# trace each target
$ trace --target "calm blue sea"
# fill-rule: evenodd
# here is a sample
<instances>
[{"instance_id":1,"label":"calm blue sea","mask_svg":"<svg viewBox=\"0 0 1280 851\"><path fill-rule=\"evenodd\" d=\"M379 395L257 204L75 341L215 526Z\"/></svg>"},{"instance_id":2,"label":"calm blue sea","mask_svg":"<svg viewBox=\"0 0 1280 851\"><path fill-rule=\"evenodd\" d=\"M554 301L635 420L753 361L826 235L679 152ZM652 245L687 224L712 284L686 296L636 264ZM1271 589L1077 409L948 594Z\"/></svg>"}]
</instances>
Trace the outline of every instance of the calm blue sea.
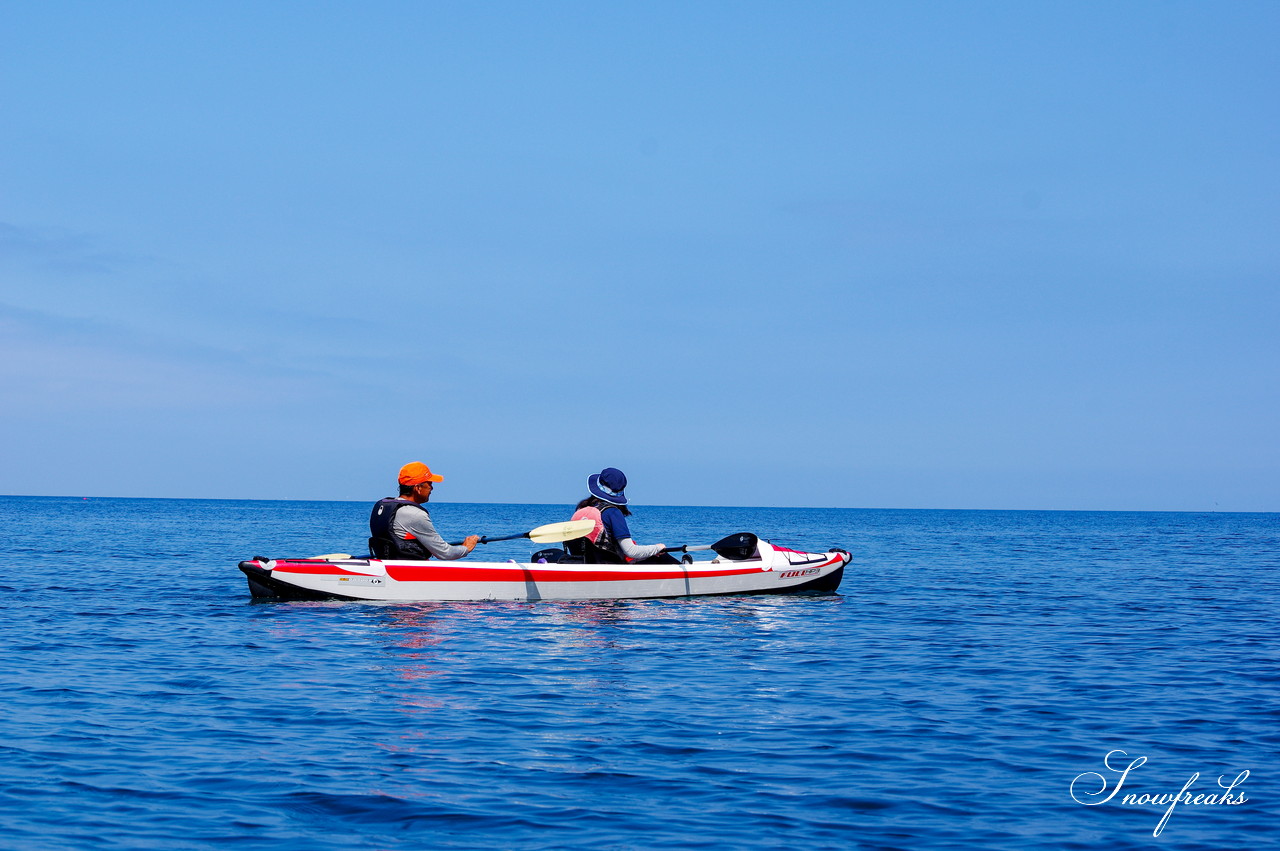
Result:
<instances>
[{"instance_id":1,"label":"calm blue sea","mask_svg":"<svg viewBox=\"0 0 1280 851\"><path fill-rule=\"evenodd\" d=\"M855 560L837 596L563 603L368 604L251 602L238 560L362 549L369 507L363 503L0 498L0 644L5 659L0 677L0 849L428 849L432 848L717 849L790 847L848 849L1253 849L1276 846L1280 827L1280 514L1087 513L639 507L631 523L639 542L706 543L741 530L799 549L848 548ZM569 506L442 504L432 512L445 537L518 532L568 517ZM484 553L498 560L527 557L529 544L491 544ZM1168 809L1150 798L1183 790L1209 798Z\"/></svg>"}]
</instances>

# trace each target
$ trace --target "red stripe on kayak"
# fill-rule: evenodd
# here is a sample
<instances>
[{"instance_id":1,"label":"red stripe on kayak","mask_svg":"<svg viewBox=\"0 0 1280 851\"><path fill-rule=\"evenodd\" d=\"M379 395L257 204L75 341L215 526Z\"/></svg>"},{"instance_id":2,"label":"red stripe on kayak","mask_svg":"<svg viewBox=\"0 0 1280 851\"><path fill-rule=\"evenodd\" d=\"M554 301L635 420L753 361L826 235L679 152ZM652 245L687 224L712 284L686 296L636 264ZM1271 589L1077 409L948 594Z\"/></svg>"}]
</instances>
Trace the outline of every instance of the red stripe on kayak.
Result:
<instances>
[{"instance_id":1,"label":"red stripe on kayak","mask_svg":"<svg viewBox=\"0 0 1280 851\"><path fill-rule=\"evenodd\" d=\"M327 575L344 575L363 576L378 575L366 572L352 571L329 563L293 562L285 562L277 561L274 570L291 573Z\"/></svg>"},{"instance_id":2,"label":"red stripe on kayak","mask_svg":"<svg viewBox=\"0 0 1280 851\"><path fill-rule=\"evenodd\" d=\"M704 571L573 571L556 569L508 567L427 566L419 567L400 567L387 565L387 575L396 581L501 581L574 582L678 579L740 575L762 572L757 568Z\"/></svg>"}]
</instances>

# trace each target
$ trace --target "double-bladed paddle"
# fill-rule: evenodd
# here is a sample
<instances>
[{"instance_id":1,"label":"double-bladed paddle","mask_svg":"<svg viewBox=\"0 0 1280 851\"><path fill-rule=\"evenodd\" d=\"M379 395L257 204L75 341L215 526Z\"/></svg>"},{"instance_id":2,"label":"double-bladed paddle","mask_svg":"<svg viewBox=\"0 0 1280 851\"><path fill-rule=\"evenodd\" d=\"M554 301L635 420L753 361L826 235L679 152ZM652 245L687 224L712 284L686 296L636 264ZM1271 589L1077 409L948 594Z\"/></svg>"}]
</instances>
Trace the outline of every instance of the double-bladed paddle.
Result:
<instances>
[{"instance_id":1,"label":"double-bladed paddle","mask_svg":"<svg viewBox=\"0 0 1280 851\"><path fill-rule=\"evenodd\" d=\"M478 543L482 544L494 542L527 538L536 543L556 543L581 538L595 529L595 520L577 520L549 524L541 526L527 532L499 537L481 537ZM453 542L451 546L459 546L466 542Z\"/></svg>"},{"instance_id":2,"label":"double-bladed paddle","mask_svg":"<svg viewBox=\"0 0 1280 851\"><path fill-rule=\"evenodd\" d=\"M676 547L666 547L663 552L683 552L705 550L712 550L722 557L732 560L744 560L755 556L759 538L753 533L735 533L713 544L705 545L684 545Z\"/></svg>"}]
</instances>

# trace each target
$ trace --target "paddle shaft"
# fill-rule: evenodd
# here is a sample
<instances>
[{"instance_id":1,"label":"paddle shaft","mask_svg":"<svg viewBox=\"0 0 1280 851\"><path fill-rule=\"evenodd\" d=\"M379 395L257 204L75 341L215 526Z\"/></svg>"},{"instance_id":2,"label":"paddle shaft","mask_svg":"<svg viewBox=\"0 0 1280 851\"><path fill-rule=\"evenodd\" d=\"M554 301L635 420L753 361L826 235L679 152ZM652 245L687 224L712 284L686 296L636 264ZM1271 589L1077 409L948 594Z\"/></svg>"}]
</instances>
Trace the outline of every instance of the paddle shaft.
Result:
<instances>
[{"instance_id":1,"label":"paddle shaft","mask_svg":"<svg viewBox=\"0 0 1280 851\"><path fill-rule=\"evenodd\" d=\"M529 532L517 534L497 537L482 536L477 543L484 544L494 542L526 538L530 536ZM450 546L458 546L463 545L465 541L451 542Z\"/></svg>"}]
</instances>

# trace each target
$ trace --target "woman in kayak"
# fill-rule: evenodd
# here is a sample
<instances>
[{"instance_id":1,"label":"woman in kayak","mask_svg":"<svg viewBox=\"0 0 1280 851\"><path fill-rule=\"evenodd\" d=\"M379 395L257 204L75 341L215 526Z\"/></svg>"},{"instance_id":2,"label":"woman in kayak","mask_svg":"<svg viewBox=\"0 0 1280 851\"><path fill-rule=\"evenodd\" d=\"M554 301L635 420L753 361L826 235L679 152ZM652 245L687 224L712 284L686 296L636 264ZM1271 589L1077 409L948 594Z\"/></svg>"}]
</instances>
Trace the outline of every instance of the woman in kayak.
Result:
<instances>
[{"instance_id":1,"label":"woman in kayak","mask_svg":"<svg viewBox=\"0 0 1280 851\"><path fill-rule=\"evenodd\" d=\"M573 519L591 518L597 520L596 531L577 541L565 542L570 555L583 557L588 563L622 563L679 564L678 560L664 552L665 544L639 545L632 538L626 519L631 514L624 491L627 484L626 476L620 470L610 467L588 477L589 496L578 503Z\"/></svg>"}]
</instances>

